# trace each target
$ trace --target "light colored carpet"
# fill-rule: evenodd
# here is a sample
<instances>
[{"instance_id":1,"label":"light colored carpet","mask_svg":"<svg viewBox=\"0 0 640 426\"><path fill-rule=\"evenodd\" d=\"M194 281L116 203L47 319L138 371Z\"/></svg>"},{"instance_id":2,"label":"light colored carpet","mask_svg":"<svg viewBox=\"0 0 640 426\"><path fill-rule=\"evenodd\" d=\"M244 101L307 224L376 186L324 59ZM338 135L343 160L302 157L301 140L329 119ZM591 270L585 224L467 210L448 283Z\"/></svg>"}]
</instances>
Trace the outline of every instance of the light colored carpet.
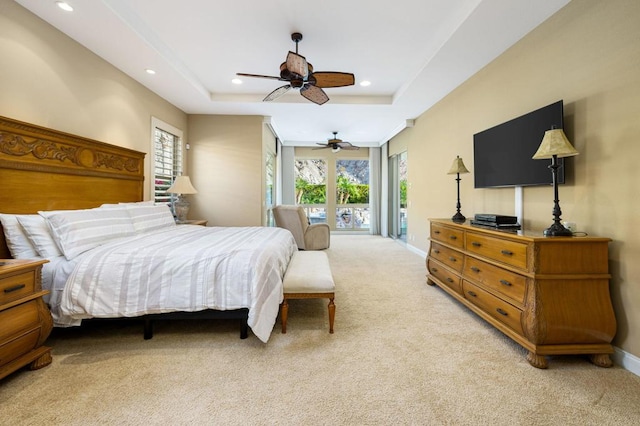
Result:
<instances>
[{"instance_id":1,"label":"light colored carpet","mask_svg":"<svg viewBox=\"0 0 640 426\"><path fill-rule=\"evenodd\" d=\"M22 370L0 382L0 423L15 425L137 425L141 424L248 425L476 425L495 424L526 425L640 425L640 378L621 368L600 369L581 357L566 356L550 358L548 371L532 368L525 359L526 352L440 290L426 285L424 260L394 241L374 236L333 236L328 252L337 288L335 334L329 335L326 300L291 300L287 335L281 335L278 322L267 345L253 336L241 341L234 321L157 323L153 340L143 341L139 324L118 322L54 331L48 343L54 347L52 366L36 371Z\"/></svg>"}]
</instances>

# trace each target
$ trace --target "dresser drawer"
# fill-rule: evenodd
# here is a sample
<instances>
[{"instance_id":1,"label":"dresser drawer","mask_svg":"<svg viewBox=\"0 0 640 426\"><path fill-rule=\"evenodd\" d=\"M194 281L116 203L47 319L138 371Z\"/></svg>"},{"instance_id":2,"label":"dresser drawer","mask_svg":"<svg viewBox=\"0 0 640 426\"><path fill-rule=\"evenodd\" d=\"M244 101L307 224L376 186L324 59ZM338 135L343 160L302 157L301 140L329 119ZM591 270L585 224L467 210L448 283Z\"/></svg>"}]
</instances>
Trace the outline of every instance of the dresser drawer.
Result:
<instances>
[{"instance_id":1,"label":"dresser drawer","mask_svg":"<svg viewBox=\"0 0 640 426\"><path fill-rule=\"evenodd\" d=\"M439 241L454 247L462 249L464 248L464 233L462 230L451 228L437 224L431 224L430 234L431 240Z\"/></svg>"},{"instance_id":2,"label":"dresser drawer","mask_svg":"<svg viewBox=\"0 0 640 426\"><path fill-rule=\"evenodd\" d=\"M461 272L463 268L463 260L464 258L462 253L448 248L436 243L431 243L430 255L431 257L449 266L457 271Z\"/></svg>"},{"instance_id":3,"label":"dresser drawer","mask_svg":"<svg viewBox=\"0 0 640 426\"><path fill-rule=\"evenodd\" d=\"M456 274L443 266L433 259L429 258L427 262L428 269L430 273L440 281L459 294L462 294L461 278Z\"/></svg>"},{"instance_id":4,"label":"dresser drawer","mask_svg":"<svg viewBox=\"0 0 640 426\"><path fill-rule=\"evenodd\" d=\"M39 324L38 300L33 300L8 309L0 311L0 343L21 331L32 327Z\"/></svg>"},{"instance_id":5,"label":"dresser drawer","mask_svg":"<svg viewBox=\"0 0 640 426\"><path fill-rule=\"evenodd\" d=\"M30 271L10 276L6 276L0 280L0 305L16 300L20 298L34 293L35 289L35 271Z\"/></svg>"},{"instance_id":6,"label":"dresser drawer","mask_svg":"<svg viewBox=\"0 0 640 426\"><path fill-rule=\"evenodd\" d=\"M528 245L524 243L496 238L471 232L465 233L465 245L468 252L477 254L524 270L528 270L527 259L527 251Z\"/></svg>"},{"instance_id":7,"label":"dresser drawer","mask_svg":"<svg viewBox=\"0 0 640 426\"><path fill-rule=\"evenodd\" d=\"M524 306L526 287L526 277L495 266L469 256L467 256L464 268L464 277L476 282L481 283L485 286L500 293L506 299L517 305Z\"/></svg>"},{"instance_id":8,"label":"dresser drawer","mask_svg":"<svg viewBox=\"0 0 640 426\"><path fill-rule=\"evenodd\" d=\"M27 333L0 346L0 366L1 366L36 348L39 339L40 329L36 327L36 329Z\"/></svg>"},{"instance_id":9,"label":"dresser drawer","mask_svg":"<svg viewBox=\"0 0 640 426\"><path fill-rule=\"evenodd\" d=\"M475 285L463 279L463 284L464 297L472 303L494 318L512 329L522 336L524 334L522 328L521 321L522 311L502 300L496 297Z\"/></svg>"}]
</instances>

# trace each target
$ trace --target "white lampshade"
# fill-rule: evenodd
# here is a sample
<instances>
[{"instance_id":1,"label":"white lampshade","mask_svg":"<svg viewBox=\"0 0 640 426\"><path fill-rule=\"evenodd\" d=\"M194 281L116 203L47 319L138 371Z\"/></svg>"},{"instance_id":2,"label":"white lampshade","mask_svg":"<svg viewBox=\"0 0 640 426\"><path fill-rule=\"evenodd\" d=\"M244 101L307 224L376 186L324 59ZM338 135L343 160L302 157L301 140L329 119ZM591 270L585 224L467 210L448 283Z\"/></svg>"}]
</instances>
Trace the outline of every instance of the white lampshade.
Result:
<instances>
[{"instance_id":1,"label":"white lampshade","mask_svg":"<svg viewBox=\"0 0 640 426\"><path fill-rule=\"evenodd\" d=\"M452 165L448 173L446 174L462 174L469 173L468 169L465 166L462 159L458 156L457 156Z\"/></svg>"},{"instance_id":2,"label":"white lampshade","mask_svg":"<svg viewBox=\"0 0 640 426\"><path fill-rule=\"evenodd\" d=\"M167 193L182 194L194 194L198 192L192 185L188 176L178 176L175 180L173 184L167 191Z\"/></svg>"},{"instance_id":3,"label":"white lampshade","mask_svg":"<svg viewBox=\"0 0 640 426\"><path fill-rule=\"evenodd\" d=\"M564 133L562 129L552 129L546 131L540 146L532 158L533 159L547 159L552 158L554 154L559 158L578 155L579 153L571 144Z\"/></svg>"}]
</instances>

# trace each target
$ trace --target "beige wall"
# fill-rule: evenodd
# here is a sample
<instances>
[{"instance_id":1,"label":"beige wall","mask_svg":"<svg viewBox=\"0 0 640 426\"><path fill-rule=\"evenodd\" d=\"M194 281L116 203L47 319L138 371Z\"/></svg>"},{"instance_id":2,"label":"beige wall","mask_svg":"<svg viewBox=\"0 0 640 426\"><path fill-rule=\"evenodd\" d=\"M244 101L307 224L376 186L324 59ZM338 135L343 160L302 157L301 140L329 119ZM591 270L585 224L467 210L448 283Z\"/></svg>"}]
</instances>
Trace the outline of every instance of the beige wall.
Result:
<instances>
[{"instance_id":1,"label":"beige wall","mask_svg":"<svg viewBox=\"0 0 640 426\"><path fill-rule=\"evenodd\" d=\"M0 67L0 115L7 117L133 149L147 153L145 160L145 177L150 175L151 117L155 116L177 128L186 130L186 114L153 93L68 37L12 1L3 1L0 5L0 55L2 59ZM145 184L145 198L149 198L149 185Z\"/></svg>"},{"instance_id":2,"label":"beige wall","mask_svg":"<svg viewBox=\"0 0 640 426\"><path fill-rule=\"evenodd\" d=\"M264 159L263 154L263 116L190 115L188 119L188 130L191 147L188 154L188 160L193 183L199 193L190 197L192 208L189 214L190 218L201 218L209 220L209 226L258 226L262 224L263 178Z\"/></svg>"},{"instance_id":3,"label":"beige wall","mask_svg":"<svg viewBox=\"0 0 640 426\"><path fill-rule=\"evenodd\" d=\"M611 292L618 323L615 345L636 356L640 356L640 234L640 197L636 196L640 182L640 173L637 163L640 156L640 2L633 0L600 1L596 0L575 0L417 119L414 128L407 129L398 138L408 139L409 199L413 201L409 213L409 234L415 235L415 244L420 250L428 251L428 218L450 217L455 213L456 189L454 177L446 174L456 154L463 158L471 174L461 176L461 195L462 213L469 217L476 213L514 214L514 189L473 189L473 134L563 98L565 107L565 131L580 154L573 160L573 172L568 175L566 184L561 186L559 197L564 219L576 222L578 229L591 235L611 237L610 251ZM543 229L552 223L553 192L550 187L524 188L524 226Z\"/></svg>"}]
</instances>

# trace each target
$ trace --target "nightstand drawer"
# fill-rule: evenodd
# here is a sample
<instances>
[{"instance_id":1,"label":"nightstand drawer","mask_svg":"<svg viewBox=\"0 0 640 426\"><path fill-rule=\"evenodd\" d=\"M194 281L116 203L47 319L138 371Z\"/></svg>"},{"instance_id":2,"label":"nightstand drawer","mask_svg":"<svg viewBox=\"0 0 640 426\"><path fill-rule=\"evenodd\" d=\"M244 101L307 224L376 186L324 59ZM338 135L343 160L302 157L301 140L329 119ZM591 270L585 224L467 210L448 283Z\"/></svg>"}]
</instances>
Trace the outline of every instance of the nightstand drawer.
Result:
<instances>
[{"instance_id":1,"label":"nightstand drawer","mask_svg":"<svg viewBox=\"0 0 640 426\"><path fill-rule=\"evenodd\" d=\"M430 256L435 259L449 266L457 271L462 271L463 265L463 255L459 252L448 248L436 243L432 242L430 252Z\"/></svg>"},{"instance_id":2,"label":"nightstand drawer","mask_svg":"<svg viewBox=\"0 0 640 426\"><path fill-rule=\"evenodd\" d=\"M37 300L33 300L14 307L13 308L0 311L0 341L3 341L13 335L22 330L24 330L39 324L40 318L39 320L38 302Z\"/></svg>"},{"instance_id":3,"label":"nightstand drawer","mask_svg":"<svg viewBox=\"0 0 640 426\"><path fill-rule=\"evenodd\" d=\"M34 293L35 289L35 271L30 271L5 277L0 280L0 305L13 301Z\"/></svg>"},{"instance_id":4,"label":"nightstand drawer","mask_svg":"<svg viewBox=\"0 0 640 426\"><path fill-rule=\"evenodd\" d=\"M39 339L40 332L40 328L31 331L8 342L0 347L0 366L14 360L18 356L27 353L36 347Z\"/></svg>"},{"instance_id":5,"label":"nightstand drawer","mask_svg":"<svg viewBox=\"0 0 640 426\"><path fill-rule=\"evenodd\" d=\"M467 232L465 236L465 244L467 252L474 253L527 271L527 244L514 241L500 239L490 236L482 235L471 232Z\"/></svg>"},{"instance_id":6,"label":"nightstand drawer","mask_svg":"<svg viewBox=\"0 0 640 426\"><path fill-rule=\"evenodd\" d=\"M521 322L522 311L465 280L462 284L465 298L491 316L502 323L514 330L520 335L524 335Z\"/></svg>"}]
</instances>

